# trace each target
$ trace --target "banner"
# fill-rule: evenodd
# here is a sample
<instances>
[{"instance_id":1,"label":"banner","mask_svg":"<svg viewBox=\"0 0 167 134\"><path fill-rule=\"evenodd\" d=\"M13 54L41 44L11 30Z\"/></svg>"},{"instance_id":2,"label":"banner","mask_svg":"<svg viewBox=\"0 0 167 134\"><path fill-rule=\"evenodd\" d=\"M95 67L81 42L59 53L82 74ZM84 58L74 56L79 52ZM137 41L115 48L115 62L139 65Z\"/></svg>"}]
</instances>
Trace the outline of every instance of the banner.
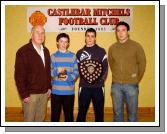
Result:
<instances>
[{"instance_id":1,"label":"banner","mask_svg":"<svg viewBox=\"0 0 167 134\"><path fill-rule=\"evenodd\" d=\"M97 32L114 32L115 28L115 26L118 22L123 21L127 22L130 26L130 28L132 23L133 9L130 7L113 7L109 6L111 7L93 7L89 8L87 7L83 8L69 7L71 8L63 7L31 7L27 9L27 29L30 33L32 26L39 25L39 24L44 26L47 33L48 32L85 32L87 28L93 27Z\"/></svg>"}]
</instances>

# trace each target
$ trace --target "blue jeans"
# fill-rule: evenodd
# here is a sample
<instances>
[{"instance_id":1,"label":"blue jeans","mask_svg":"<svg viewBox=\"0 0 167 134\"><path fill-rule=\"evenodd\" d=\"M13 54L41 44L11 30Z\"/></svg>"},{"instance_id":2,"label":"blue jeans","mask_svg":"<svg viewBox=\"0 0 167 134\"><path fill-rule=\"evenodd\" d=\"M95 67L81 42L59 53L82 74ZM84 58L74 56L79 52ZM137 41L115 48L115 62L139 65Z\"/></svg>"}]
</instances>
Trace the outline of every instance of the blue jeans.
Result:
<instances>
[{"instance_id":1,"label":"blue jeans","mask_svg":"<svg viewBox=\"0 0 167 134\"><path fill-rule=\"evenodd\" d=\"M135 122L137 121L137 117L138 101L138 96L139 92L138 88L138 84L126 84L112 83L112 97L114 112L114 121L116 122L120 122L124 121L124 103L126 103L128 116L128 121L131 122Z\"/></svg>"}]
</instances>

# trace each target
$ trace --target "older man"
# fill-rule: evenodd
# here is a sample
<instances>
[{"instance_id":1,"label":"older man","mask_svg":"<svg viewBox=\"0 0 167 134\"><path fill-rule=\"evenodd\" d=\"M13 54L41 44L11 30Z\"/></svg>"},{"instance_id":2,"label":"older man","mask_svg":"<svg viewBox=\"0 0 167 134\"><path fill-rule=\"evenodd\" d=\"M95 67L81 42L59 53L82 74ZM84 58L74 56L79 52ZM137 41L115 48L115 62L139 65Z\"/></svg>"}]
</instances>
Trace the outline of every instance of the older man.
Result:
<instances>
[{"instance_id":1,"label":"older man","mask_svg":"<svg viewBox=\"0 0 167 134\"><path fill-rule=\"evenodd\" d=\"M31 39L29 43L23 46L18 50L16 54L15 69L15 77L16 85L17 87L23 103L24 117L24 121L44 121L46 113L47 103L49 95L50 97L51 89L51 82L50 61L50 54L48 49L44 46L43 45L45 38L45 31L43 27L44 26L39 25L32 27L31 38Z\"/></svg>"}]
</instances>

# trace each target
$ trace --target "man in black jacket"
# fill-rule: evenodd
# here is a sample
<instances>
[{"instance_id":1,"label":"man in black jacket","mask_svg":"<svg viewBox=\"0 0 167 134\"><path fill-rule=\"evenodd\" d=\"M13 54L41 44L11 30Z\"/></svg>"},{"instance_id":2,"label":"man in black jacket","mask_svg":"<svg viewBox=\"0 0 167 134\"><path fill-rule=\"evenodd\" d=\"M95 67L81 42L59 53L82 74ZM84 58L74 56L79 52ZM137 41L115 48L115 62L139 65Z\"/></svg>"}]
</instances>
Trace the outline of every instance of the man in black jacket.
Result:
<instances>
[{"instance_id":1,"label":"man in black jacket","mask_svg":"<svg viewBox=\"0 0 167 134\"><path fill-rule=\"evenodd\" d=\"M95 114L95 121L100 122L104 121L104 81L107 75L108 69L108 65L106 53L104 49L100 47L96 44L96 32L93 28L89 28L85 33L85 40L86 44L83 48L78 51L76 56L77 56L80 74L79 91L79 110L77 120L79 122L84 122L86 119L87 110L88 110L91 100L92 100L94 108Z\"/></svg>"},{"instance_id":2,"label":"man in black jacket","mask_svg":"<svg viewBox=\"0 0 167 134\"><path fill-rule=\"evenodd\" d=\"M50 61L50 55L49 50L45 47L43 45L44 40L45 36L45 31L43 27L44 26L39 25L33 27L31 35L31 40L30 42L19 49L16 54L15 71L15 77L16 85L17 87L23 103L24 119L24 121L44 121L45 116L46 114L46 110L47 106L48 96L50 96L51 90L51 82Z\"/></svg>"}]
</instances>

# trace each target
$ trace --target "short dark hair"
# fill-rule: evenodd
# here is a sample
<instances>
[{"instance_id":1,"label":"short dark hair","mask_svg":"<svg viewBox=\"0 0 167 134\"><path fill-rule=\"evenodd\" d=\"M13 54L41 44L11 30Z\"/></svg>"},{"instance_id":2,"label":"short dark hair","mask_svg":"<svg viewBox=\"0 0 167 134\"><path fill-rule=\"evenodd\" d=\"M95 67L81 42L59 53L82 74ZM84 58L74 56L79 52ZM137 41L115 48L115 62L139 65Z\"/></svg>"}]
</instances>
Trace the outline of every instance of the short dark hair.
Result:
<instances>
[{"instance_id":1,"label":"short dark hair","mask_svg":"<svg viewBox=\"0 0 167 134\"><path fill-rule=\"evenodd\" d=\"M128 32L130 29L130 28L129 24L123 21L121 21L116 25L116 29L117 31L117 27L121 25L124 25L127 29Z\"/></svg>"},{"instance_id":2,"label":"short dark hair","mask_svg":"<svg viewBox=\"0 0 167 134\"><path fill-rule=\"evenodd\" d=\"M68 42L70 42L70 39L68 34L64 33L60 33L57 37L56 39L57 43L61 37L62 38L63 37L68 39Z\"/></svg>"},{"instance_id":3,"label":"short dark hair","mask_svg":"<svg viewBox=\"0 0 167 134\"><path fill-rule=\"evenodd\" d=\"M92 28L88 28L85 33L85 37L88 31L89 32L93 32L95 35L96 38L96 30Z\"/></svg>"}]
</instances>

